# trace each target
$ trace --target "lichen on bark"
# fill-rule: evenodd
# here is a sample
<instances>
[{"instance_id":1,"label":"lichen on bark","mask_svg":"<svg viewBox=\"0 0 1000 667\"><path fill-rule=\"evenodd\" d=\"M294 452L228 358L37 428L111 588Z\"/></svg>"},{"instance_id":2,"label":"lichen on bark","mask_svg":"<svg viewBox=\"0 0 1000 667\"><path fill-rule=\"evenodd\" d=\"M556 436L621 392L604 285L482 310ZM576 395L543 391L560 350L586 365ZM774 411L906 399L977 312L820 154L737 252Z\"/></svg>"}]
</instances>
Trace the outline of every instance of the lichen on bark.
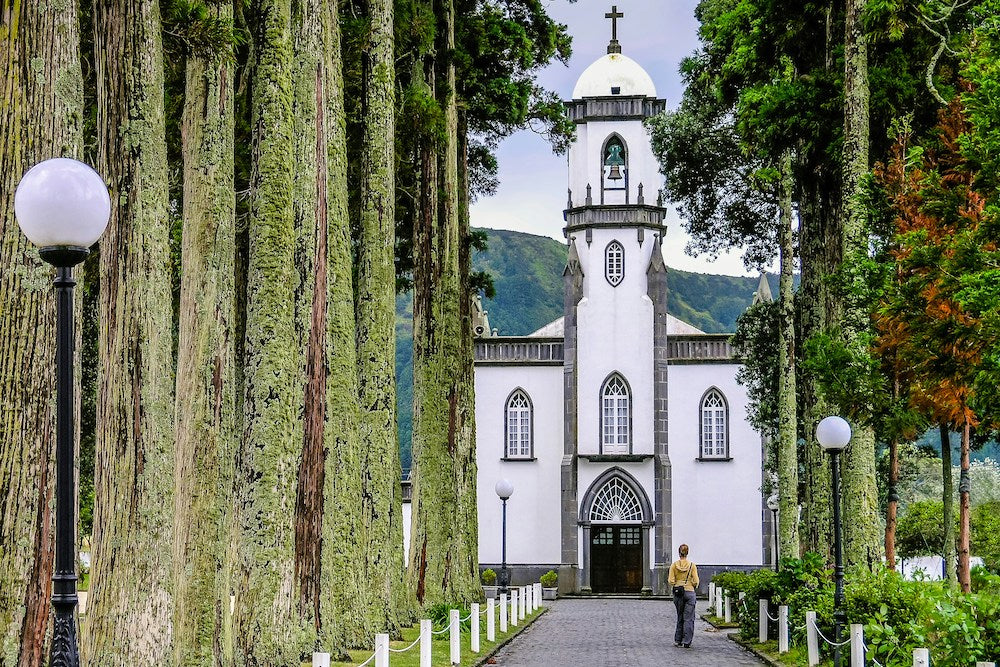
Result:
<instances>
[{"instance_id":1,"label":"lichen on bark","mask_svg":"<svg viewBox=\"0 0 1000 667\"><path fill-rule=\"evenodd\" d=\"M256 0L249 6L252 35L251 111L252 143L243 372L243 422L236 477L237 548L234 578L236 605L234 619L235 663L249 665L295 665L310 645L297 614L294 519L299 460L302 444L297 411L300 400L299 358L294 313L295 298L293 192L292 52L290 22L291 0Z\"/></svg>"},{"instance_id":2,"label":"lichen on bark","mask_svg":"<svg viewBox=\"0 0 1000 667\"><path fill-rule=\"evenodd\" d=\"M89 609L81 648L87 663L104 665L125 665L167 662L171 643L171 559L173 492L173 376L167 169L163 92L164 88L160 14L155 0L120 0L93 4L97 90L98 169L109 182L113 202L110 223L100 243L100 322L93 549Z\"/></svg>"},{"instance_id":3,"label":"lichen on bark","mask_svg":"<svg viewBox=\"0 0 1000 667\"><path fill-rule=\"evenodd\" d=\"M182 137L184 211L176 389L173 566L173 665L197 667L226 664L230 648L226 630L229 615L231 565L229 544L232 516L233 462L236 454L234 349L235 277L234 103L231 67L223 52L213 55L192 54L187 58ZM231 20L232 7L221 2L208 8L215 20Z\"/></svg>"},{"instance_id":4,"label":"lichen on bark","mask_svg":"<svg viewBox=\"0 0 1000 667\"><path fill-rule=\"evenodd\" d=\"M82 158L82 82L80 78L78 8L72 4L47 9L30 2L3 2L4 23L0 33L0 125L0 188L11 195L0 198L0 266L5 267L0 284L0 363L0 418L0 664L21 667L40 667L44 662L50 605L54 526L52 522L54 469L51 464L54 449L55 305L51 284L53 273L20 231L14 216L12 194L23 173L37 162L57 156ZM31 69L32 60L41 59L41 69Z\"/></svg>"}]
</instances>

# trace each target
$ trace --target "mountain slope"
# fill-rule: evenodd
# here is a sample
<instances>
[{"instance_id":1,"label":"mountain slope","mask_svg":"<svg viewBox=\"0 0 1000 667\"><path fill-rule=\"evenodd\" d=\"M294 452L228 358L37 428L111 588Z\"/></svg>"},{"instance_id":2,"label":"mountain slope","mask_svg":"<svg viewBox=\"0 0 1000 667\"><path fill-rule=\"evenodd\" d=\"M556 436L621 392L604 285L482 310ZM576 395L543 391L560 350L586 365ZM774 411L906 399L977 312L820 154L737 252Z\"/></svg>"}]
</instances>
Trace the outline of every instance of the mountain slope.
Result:
<instances>
[{"instance_id":1,"label":"mountain slope","mask_svg":"<svg viewBox=\"0 0 1000 667\"><path fill-rule=\"evenodd\" d=\"M483 270L492 274L497 297L483 302L492 326L499 329L501 335L526 335L563 315L563 290L562 273L566 259L566 245L551 238L504 230L486 230L488 238L488 250L474 255L473 270ZM674 316L708 333L733 332L737 318L750 304L758 283L758 278L702 274L668 269L668 310ZM397 397L400 447L404 468L409 467L412 407L412 295L404 294L397 297ZM777 276L768 276L773 294L777 292Z\"/></svg>"}]
</instances>

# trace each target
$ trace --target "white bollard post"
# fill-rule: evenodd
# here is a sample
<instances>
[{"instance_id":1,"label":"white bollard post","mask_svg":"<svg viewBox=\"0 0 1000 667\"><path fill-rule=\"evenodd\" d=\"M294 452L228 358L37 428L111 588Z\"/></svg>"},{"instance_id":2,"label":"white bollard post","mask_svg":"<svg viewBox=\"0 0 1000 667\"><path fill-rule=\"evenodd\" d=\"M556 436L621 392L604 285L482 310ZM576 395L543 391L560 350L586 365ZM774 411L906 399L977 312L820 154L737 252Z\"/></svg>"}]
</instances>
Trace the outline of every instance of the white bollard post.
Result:
<instances>
[{"instance_id":1,"label":"white bollard post","mask_svg":"<svg viewBox=\"0 0 1000 667\"><path fill-rule=\"evenodd\" d=\"M978 661L977 660L976 667L996 667L996 663L994 662Z\"/></svg>"},{"instance_id":2,"label":"white bollard post","mask_svg":"<svg viewBox=\"0 0 1000 667\"><path fill-rule=\"evenodd\" d=\"M389 667L389 634L376 634L375 639L375 667Z\"/></svg>"},{"instance_id":3,"label":"white bollard post","mask_svg":"<svg viewBox=\"0 0 1000 667\"><path fill-rule=\"evenodd\" d=\"M721 587L716 589L716 595L714 608L715 616L720 618L723 617L724 612L723 609L723 602L725 595L725 590Z\"/></svg>"},{"instance_id":4,"label":"white bollard post","mask_svg":"<svg viewBox=\"0 0 1000 667\"><path fill-rule=\"evenodd\" d=\"M460 664L460 615L458 609L452 609L450 612L449 636L450 640L450 660L452 665L456 665Z\"/></svg>"},{"instance_id":5,"label":"white bollard post","mask_svg":"<svg viewBox=\"0 0 1000 667\"><path fill-rule=\"evenodd\" d=\"M707 603L709 608L714 610L715 606L716 586L714 582L710 582L708 588L708 598Z\"/></svg>"},{"instance_id":6,"label":"white bollard post","mask_svg":"<svg viewBox=\"0 0 1000 667\"><path fill-rule=\"evenodd\" d=\"M788 607L787 604L779 606L778 637L778 647L779 653L787 653L789 649Z\"/></svg>"},{"instance_id":7,"label":"white bollard post","mask_svg":"<svg viewBox=\"0 0 1000 667\"><path fill-rule=\"evenodd\" d=\"M812 611L806 611L807 646L808 666L813 667L819 665L819 641L816 624L816 612Z\"/></svg>"},{"instance_id":8,"label":"white bollard post","mask_svg":"<svg viewBox=\"0 0 1000 667\"><path fill-rule=\"evenodd\" d=\"M518 624L518 591L514 588L510 593L511 596L510 601L510 624L516 627Z\"/></svg>"},{"instance_id":9,"label":"white bollard post","mask_svg":"<svg viewBox=\"0 0 1000 667\"><path fill-rule=\"evenodd\" d=\"M729 591L727 591L724 600L724 620L727 624L731 623L732 619L732 603L731 599L729 595Z\"/></svg>"},{"instance_id":10,"label":"white bollard post","mask_svg":"<svg viewBox=\"0 0 1000 667\"><path fill-rule=\"evenodd\" d=\"M930 662L929 649L923 648L918 648L913 650L913 667L930 667Z\"/></svg>"},{"instance_id":11,"label":"white bollard post","mask_svg":"<svg viewBox=\"0 0 1000 667\"><path fill-rule=\"evenodd\" d=\"M543 593L542 592L542 584L537 582L534 584L536 591L536 609L542 606Z\"/></svg>"},{"instance_id":12,"label":"white bollard post","mask_svg":"<svg viewBox=\"0 0 1000 667\"><path fill-rule=\"evenodd\" d=\"M527 588L528 587L523 587L520 589L519 602L519 621L523 621L526 616Z\"/></svg>"},{"instance_id":13,"label":"white bollard post","mask_svg":"<svg viewBox=\"0 0 1000 667\"><path fill-rule=\"evenodd\" d=\"M500 632L505 634L508 630L508 594L503 592L500 596L499 610L500 626Z\"/></svg>"},{"instance_id":14,"label":"white bollard post","mask_svg":"<svg viewBox=\"0 0 1000 667\"><path fill-rule=\"evenodd\" d=\"M760 643L765 643L768 639L768 601L765 599L759 599L759 636L758 638Z\"/></svg>"},{"instance_id":15,"label":"white bollard post","mask_svg":"<svg viewBox=\"0 0 1000 667\"><path fill-rule=\"evenodd\" d=\"M480 649L480 607L479 603L472 603L470 607L471 620L470 649L473 653L479 653Z\"/></svg>"},{"instance_id":16,"label":"white bollard post","mask_svg":"<svg viewBox=\"0 0 1000 667\"><path fill-rule=\"evenodd\" d=\"M326 653L314 652L312 655L312 667L330 667L330 654Z\"/></svg>"},{"instance_id":17,"label":"white bollard post","mask_svg":"<svg viewBox=\"0 0 1000 667\"><path fill-rule=\"evenodd\" d=\"M428 619L420 620L420 642L419 646L420 656L420 667L432 667L432 650L433 636L432 632L433 628L432 621Z\"/></svg>"},{"instance_id":18,"label":"white bollard post","mask_svg":"<svg viewBox=\"0 0 1000 667\"><path fill-rule=\"evenodd\" d=\"M850 661L851 667L865 667L865 648L863 638L863 624L850 624L850 638L851 656Z\"/></svg>"},{"instance_id":19,"label":"white bollard post","mask_svg":"<svg viewBox=\"0 0 1000 667\"><path fill-rule=\"evenodd\" d=\"M489 598L487 601L487 623L486 627L487 637L487 641L494 642L496 638L495 615L495 602L493 598Z\"/></svg>"},{"instance_id":20,"label":"white bollard post","mask_svg":"<svg viewBox=\"0 0 1000 667\"><path fill-rule=\"evenodd\" d=\"M534 612L534 585L532 584L525 587L528 594L528 600L526 606L526 610L529 615Z\"/></svg>"}]
</instances>

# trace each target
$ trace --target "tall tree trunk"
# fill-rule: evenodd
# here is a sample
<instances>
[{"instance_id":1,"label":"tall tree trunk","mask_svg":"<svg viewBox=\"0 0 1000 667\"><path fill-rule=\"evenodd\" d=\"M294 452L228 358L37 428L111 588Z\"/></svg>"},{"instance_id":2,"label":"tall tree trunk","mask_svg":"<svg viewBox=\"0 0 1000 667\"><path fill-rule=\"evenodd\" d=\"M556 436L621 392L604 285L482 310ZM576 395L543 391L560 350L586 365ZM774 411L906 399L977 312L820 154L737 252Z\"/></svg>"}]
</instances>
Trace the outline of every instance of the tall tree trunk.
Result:
<instances>
[{"instance_id":1,"label":"tall tree trunk","mask_svg":"<svg viewBox=\"0 0 1000 667\"><path fill-rule=\"evenodd\" d=\"M866 209L862 197L862 182L869 169L869 108L868 47L862 19L865 0L847 0L845 30L845 106L841 247L843 260L867 254L867 236L865 232ZM844 490L843 503L845 515L853 518L844 525L845 551L848 564L871 569L882 562L884 544L879 528L877 491L875 480L875 440L873 428L864 422L854 423L854 434L844 456ZM843 305L842 330L847 345L863 353L865 332L871 327L867 304L860 303L850 292Z\"/></svg>"},{"instance_id":2,"label":"tall tree trunk","mask_svg":"<svg viewBox=\"0 0 1000 667\"><path fill-rule=\"evenodd\" d=\"M302 438L298 413L302 392L299 370L299 350L295 327L295 231L293 217L293 164L292 55L290 27L290 0L256 0L251 6L253 33L253 71L251 76L252 152L249 209L244 375L243 432L237 467L238 571L235 576L236 604L234 623L236 664L252 665L294 665L310 645L296 609L299 599L295 576L295 507Z\"/></svg>"},{"instance_id":3,"label":"tall tree trunk","mask_svg":"<svg viewBox=\"0 0 1000 667\"><path fill-rule=\"evenodd\" d=\"M6 194L0 200L0 266L4 267L0 288L0 403L4 407L0 414L0 663L21 667L38 667L43 664L50 605L53 558L53 486L55 354L55 309L51 267L40 260L36 250L19 229L13 211L13 192L23 173L35 163L55 156L81 158L83 103L77 7L73 2L56 6L4 0L0 38L0 126L0 190Z\"/></svg>"},{"instance_id":4,"label":"tall tree trunk","mask_svg":"<svg viewBox=\"0 0 1000 667\"><path fill-rule=\"evenodd\" d=\"M316 151L325 150L327 170L326 224L327 300L327 372L325 440L326 454L322 487L325 510L322 519L322 549L320 555L320 638L322 645L335 654L341 653L345 647L367 647L374 632L381 629L382 613L376 616L370 601L370 585L362 580L365 573L366 554L360 537L363 529L362 502L361 442L357 435L358 409L358 387L351 227L348 213L347 148L340 30L337 0L316 3L325 13L325 89L320 97L325 103L325 123L321 124L327 136L322 144L317 136Z\"/></svg>"},{"instance_id":5,"label":"tall tree trunk","mask_svg":"<svg viewBox=\"0 0 1000 667\"><path fill-rule=\"evenodd\" d=\"M233 462L236 453L234 352L235 278L234 98L231 67L223 53L210 57L192 54L187 60L182 132L183 196L182 264L177 363L175 425L173 612L174 665L205 667L224 664L226 618L230 612L230 552L228 548L231 524ZM225 21L232 18L232 3L222 2L208 6L213 18Z\"/></svg>"},{"instance_id":6,"label":"tall tree trunk","mask_svg":"<svg viewBox=\"0 0 1000 667\"><path fill-rule=\"evenodd\" d=\"M798 461L797 450L798 434L796 412L796 380L795 365L796 355L793 294L794 249L792 224L793 218L792 203L793 191L792 154L788 150L782 157L780 166L779 205L780 212L778 236L780 251L779 307L779 370L777 403L778 417L778 440L777 457L779 500L779 553L784 557L799 558L798 503Z\"/></svg>"},{"instance_id":7,"label":"tall tree trunk","mask_svg":"<svg viewBox=\"0 0 1000 667\"><path fill-rule=\"evenodd\" d=\"M438 146L429 136L421 144L422 183L417 223L414 227L414 251L417 259L414 275L414 349L413 492L412 501L411 558L408 572L411 591L422 606L440 603L464 604L479 598L476 546L468 537L468 493L475 497L474 460L470 461L470 442L467 362L465 358L467 338L462 328L468 308L462 304L468 295L462 291L462 184L459 174L459 135L454 63L450 55L454 49L454 6L451 0L436 3L439 29L438 52L446 55L438 61L438 102L443 113L443 139ZM431 200L440 197L439 206L432 206Z\"/></svg>"},{"instance_id":8,"label":"tall tree trunk","mask_svg":"<svg viewBox=\"0 0 1000 667\"><path fill-rule=\"evenodd\" d=\"M820 393L813 374L801 373L798 378L803 399L802 414L804 444L803 487L803 534L804 550L819 553L826 562L830 562L832 539L832 518L831 471L829 457L815 440L815 427L821 419L829 414L827 405ZM800 239L801 275L799 307L799 340L807 340L825 329L828 286L822 281L828 270L825 253L829 203L823 196L823 181L817 176L815 180L804 183L801 209Z\"/></svg>"},{"instance_id":9,"label":"tall tree trunk","mask_svg":"<svg viewBox=\"0 0 1000 667\"><path fill-rule=\"evenodd\" d=\"M896 566L896 553L895 544L897 523L898 499L897 489L899 477L899 466L898 439L894 436L889 442L889 468L888 491L886 515L885 542L886 564L887 568L895 570Z\"/></svg>"},{"instance_id":10,"label":"tall tree trunk","mask_svg":"<svg viewBox=\"0 0 1000 667\"><path fill-rule=\"evenodd\" d=\"M950 586L957 587L958 581L956 566L957 557L954 513L955 501L953 474L952 452L949 425L942 423L939 427L941 450L943 489L942 495L943 507L943 514L942 519L944 528L943 561L943 577L948 581Z\"/></svg>"},{"instance_id":11,"label":"tall tree trunk","mask_svg":"<svg viewBox=\"0 0 1000 667\"><path fill-rule=\"evenodd\" d=\"M465 110L460 108L458 114L459 233L460 245L460 329L462 340L459 356L460 372L458 398L458 449L455 471L459 492L457 509L458 525L456 536L461 542L462 566L467 570L460 575L468 577L465 584L472 588L466 600L476 600L480 594L478 548L479 542L475 405L475 383L473 317L473 291L471 283L472 251L470 232L470 189L468 155L468 123Z\"/></svg>"},{"instance_id":12,"label":"tall tree trunk","mask_svg":"<svg viewBox=\"0 0 1000 667\"><path fill-rule=\"evenodd\" d=\"M960 525L959 536L957 573L960 586L963 593L971 593L970 546L970 503L971 481L969 476L970 462L970 426L967 420L963 426L961 446L961 451L959 493L959 521Z\"/></svg>"},{"instance_id":13,"label":"tall tree trunk","mask_svg":"<svg viewBox=\"0 0 1000 667\"><path fill-rule=\"evenodd\" d=\"M362 466L363 547L367 556L363 580L369 587L374 613L382 614L381 626L394 634L399 626L394 603L404 603L400 473L396 429L395 342L394 197L395 70L393 48L393 4L391 0L366 0L368 31L363 58L362 91L363 129L360 172L360 239L357 262L357 339L360 412L359 437L364 444Z\"/></svg>"},{"instance_id":14,"label":"tall tree trunk","mask_svg":"<svg viewBox=\"0 0 1000 667\"><path fill-rule=\"evenodd\" d=\"M327 192L328 188L326 107L325 98L327 67L327 23L322 3L306 0L292 5L293 69L292 73L294 194L292 203L296 238L295 267L298 274L295 305L295 321L300 377L306 379L297 411L302 414L302 449L298 472L298 484L295 511L295 575L298 594L298 614L303 626L319 631L320 578L325 467L324 439L327 381Z\"/></svg>"},{"instance_id":15,"label":"tall tree trunk","mask_svg":"<svg viewBox=\"0 0 1000 667\"><path fill-rule=\"evenodd\" d=\"M104 665L160 664L169 660L172 626L171 573L174 458L171 276L169 249L168 182L163 100L164 90L160 13L156 0L94 1L95 56L97 76L98 169L109 182L113 204L109 226L101 242L99 363L92 582L82 649L89 663Z\"/></svg>"}]
</instances>

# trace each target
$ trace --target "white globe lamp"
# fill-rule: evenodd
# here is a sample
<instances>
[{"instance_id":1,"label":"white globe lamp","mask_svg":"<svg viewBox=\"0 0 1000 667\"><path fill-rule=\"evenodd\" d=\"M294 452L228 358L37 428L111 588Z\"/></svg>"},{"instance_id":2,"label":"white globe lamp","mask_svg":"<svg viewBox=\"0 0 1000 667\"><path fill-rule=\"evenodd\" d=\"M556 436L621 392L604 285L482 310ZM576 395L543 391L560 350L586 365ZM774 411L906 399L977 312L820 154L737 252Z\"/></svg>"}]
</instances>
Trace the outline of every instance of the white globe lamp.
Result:
<instances>
[{"instance_id":1,"label":"white globe lamp","mask_svg":"<svg viewBox=\"0 0 1000 667\"><path fill-rule=\"evenodd\" d=\"M844 450L850 441L852 434L850 425L846 420L838 416L829 416L820 421L816 429L816 438L818 443L828 452L839 452Z\"/></svg>"},{"instance_id":2,"label":"white globe lamp","mask_svg":"<svg viewBox=\"0 0 1000 667\"><path fill-rule=\"evenodd\" d=\"M512 496L514 489L512 482L506 479L500 479L495 486L495 493L503 500L507 500Z\"/></svg>"},{"instance_id":3,"label":"white globe lamp","mask_svg":"<svg viewBox=\"0 0 1000 667\"><path fill-rule=\"evenodd\" d=\"M108 190L101 176L86 164L69 158L53 158L36 164L26 172L17 186L14 199L15 214L21 230L32 243L39 247L42 258L57 266L72 266L83 260L90 248L106 230L111 210L111 202Z\"/></svg>"}]
</instances>

